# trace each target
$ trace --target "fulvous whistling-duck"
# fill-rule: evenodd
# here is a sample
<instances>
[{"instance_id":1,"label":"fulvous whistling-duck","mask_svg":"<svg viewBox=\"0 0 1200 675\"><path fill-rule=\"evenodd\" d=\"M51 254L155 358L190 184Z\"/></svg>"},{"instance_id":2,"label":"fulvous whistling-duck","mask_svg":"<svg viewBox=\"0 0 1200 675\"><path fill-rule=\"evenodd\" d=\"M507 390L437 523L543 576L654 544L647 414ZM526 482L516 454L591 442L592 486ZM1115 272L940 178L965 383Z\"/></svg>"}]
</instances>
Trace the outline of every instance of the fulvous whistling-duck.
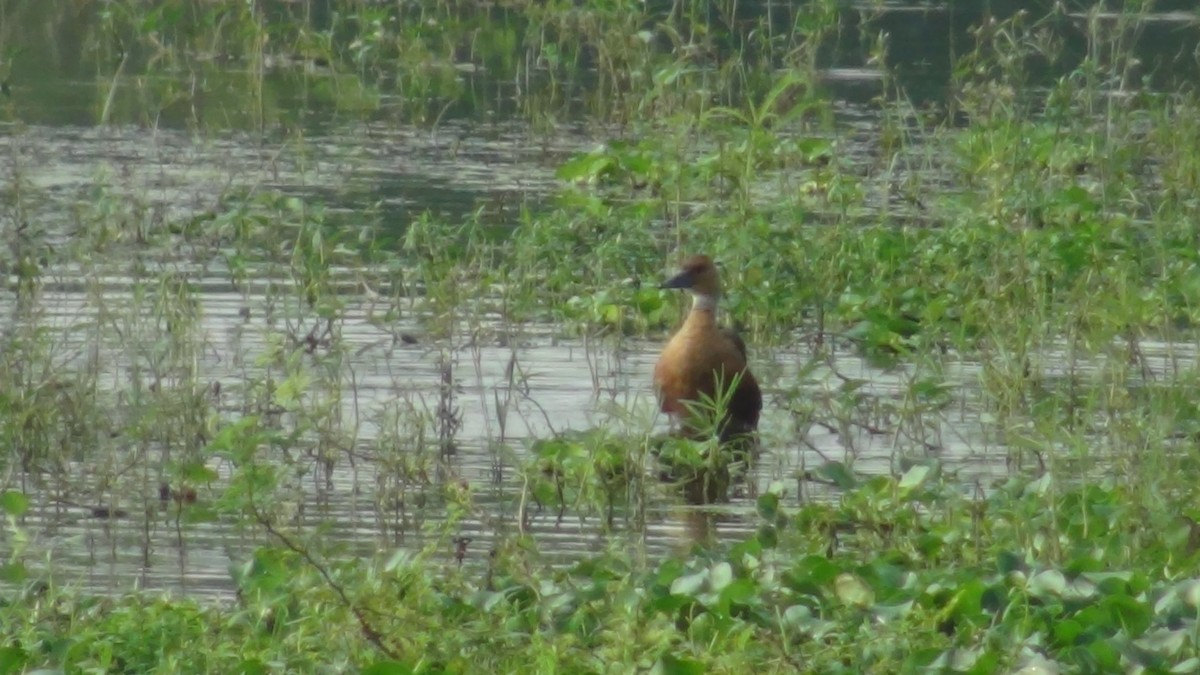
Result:
<instances>
[{"instance_id":1,"label":"fulvous whistling-duck","mask_svg":"<svg viewBox=\"0 0 1200 675\"><path fill-rule=\"evenodd\" d=\"M685 321L663 350L654 370L654 385L659 396L662 411L683 422L684 429L694 432L704 426L692 418L686 402L698 402L704 397L718 401L717 384L728 387L737 379L737 387L729 397L725 418L720 423L720 441L724 442L755 431L762 406L762 397L758 384L748 368L745 343L734 331L719 328L715 316L720 293L718 272L712 260L705 255L695 255L686 260L679 274L662 284L661 288L682 288L690 290L693 297L693 306Z\"/></svg>"}]
</instances>

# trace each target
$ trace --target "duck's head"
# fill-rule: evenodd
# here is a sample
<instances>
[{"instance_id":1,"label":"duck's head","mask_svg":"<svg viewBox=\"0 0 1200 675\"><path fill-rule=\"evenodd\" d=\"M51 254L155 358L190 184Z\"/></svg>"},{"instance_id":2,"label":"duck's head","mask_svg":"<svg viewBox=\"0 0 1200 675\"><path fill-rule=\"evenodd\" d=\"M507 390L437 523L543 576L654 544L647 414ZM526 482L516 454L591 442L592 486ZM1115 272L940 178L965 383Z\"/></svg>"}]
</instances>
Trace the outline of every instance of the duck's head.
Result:
<instances>
[{"instance_id":1,"label":"duck's head","mask_svg":"<svg viewBox=\"0 0 1200 675\"><path fill-rule=\"evenodd\" d=\"M687 289L693 294L697 308L710 308L715 307L717 299L720 295L720 287L719 278L716 266L708 256L702 255L694 255L685 260L681 270L678 274L662 284L660 288L669 289Z\"/></svg>"}]
</instances>

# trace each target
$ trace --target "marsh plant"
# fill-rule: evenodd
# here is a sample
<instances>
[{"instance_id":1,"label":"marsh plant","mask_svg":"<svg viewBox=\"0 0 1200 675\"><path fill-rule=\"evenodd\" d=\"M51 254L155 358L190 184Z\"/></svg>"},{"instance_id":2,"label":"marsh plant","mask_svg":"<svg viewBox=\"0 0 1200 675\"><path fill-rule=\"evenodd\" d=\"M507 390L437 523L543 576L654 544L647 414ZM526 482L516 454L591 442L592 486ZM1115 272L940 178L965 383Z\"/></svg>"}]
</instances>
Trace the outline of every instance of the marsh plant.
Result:
<instances>
[{"instance_id":1,"label":"marsh plant","mask_svg":"<svg viewBox=\"0 0 1200 675\"><path fill-rule=\"evenodd\" d=\"M18 49L0 59L7 162L0 163L0 508L3 512L0 670L487 672L1012 672L1023 667L1104 672L1196 670L1198 377L1200 102L1187 58L1145 55L1156 21L1191 35L1196 27L1147 3L1058 3L1044 13L968 14L935 95L916 91L883 3L848 10L842 3L634 2L429 2L409 3L108 2L79 30L94 96L82 114L119 148L72 197L39 174L39 127L24 121L38 92ZM746 338L767 397L758 452L731 453L715 428L690 439L662 436L639 358L658 349L684 309L655 283L683 252L721 260L727 313ZM429 135L433 154L467 158L474 137L498 138L516 126L538 150L521 170L558 177L554 191L452 211L433 207L393 223L395 194L361 187L387 139ZM187 182L163 168L152 181L126 161L122 133L171 136L184 128L197 148L279 143L257 169L204 167L214 193L187 203L171 185ZM849 122L829 65L878 72L866 127ZM14 2L0 9L0 33L12 25L69 26L68 3ZM230 561L225 604L186 594L207 589L192 565L217 551ZM177 570L181 595L125 594L122 569L153 588L164 565ZM568 389L597 412L584 425L554 406ZM669 548L656 531L685 522L706 533ZM327 129L362 131L357 150L332 152ZM554 348L584 363L565 377L538 355ZM72 584L67 570L104 563L113 578Z\"/></svg>"}]
</instances>

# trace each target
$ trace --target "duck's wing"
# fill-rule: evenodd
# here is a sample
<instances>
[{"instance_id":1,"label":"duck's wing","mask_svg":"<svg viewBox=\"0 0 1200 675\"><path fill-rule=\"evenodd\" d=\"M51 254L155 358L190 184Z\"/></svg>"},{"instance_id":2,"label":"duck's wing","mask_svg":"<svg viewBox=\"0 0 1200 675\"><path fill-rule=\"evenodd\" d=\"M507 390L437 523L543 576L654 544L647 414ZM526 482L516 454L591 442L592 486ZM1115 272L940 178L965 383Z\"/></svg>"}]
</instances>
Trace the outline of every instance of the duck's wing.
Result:
<instances>
[{"instance_id":1,"label":"duck's wing","mask_svg":"<svg viewBox=\"0 0 1200 675\"><path fill-rule=\"evenodd\" d=\"M730 326L721 328L720 331L733 345L744 361L748 359L748 351L744 340L741 336L739 332L735 327Z\"/></svg>"},{"instance_id":2,"label":"duck's wing","mask_svg":"<svg viewBox=\"0 0 1200 675\"><path fill-rule=\"evenodd\" d=\"M725 435L752 433L756 429L762 406L762 396L758 383L748 368L745 343L736 332L728 329L716 331L679 334L668 343L655 367L654 382L662 410L670 414L687 415L686 402L716 397L717 382L729 383L737 376L738 383L729 400Z\"/></svg>"}]
</instances>

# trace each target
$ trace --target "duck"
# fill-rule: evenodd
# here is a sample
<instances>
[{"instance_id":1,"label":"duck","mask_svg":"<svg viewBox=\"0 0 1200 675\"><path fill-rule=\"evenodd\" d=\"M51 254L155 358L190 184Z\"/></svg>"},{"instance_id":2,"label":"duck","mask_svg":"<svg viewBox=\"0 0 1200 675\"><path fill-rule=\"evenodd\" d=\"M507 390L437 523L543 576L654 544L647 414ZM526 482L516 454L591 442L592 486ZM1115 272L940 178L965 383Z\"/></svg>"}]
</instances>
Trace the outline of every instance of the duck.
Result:
<instances>
[{"instance_id":1,"label":"duck","mask_svg":"<svg viewBox=\"0 0 1200 675\"><path fill-rule=\"evenodd\" d=\"M687 289L692 294L692 307L685 320L664 347L654 369L653 381L662 412L681 424L687 435L697 436L712 428L710 423L697 413L692 403L706 399L719 400L722 394L729 394L727 408L717 427L719 442L723 444L740 439L752 438L756 432L762 405L761 389L749 368L745 342L734 330L719 326L716 315L721 292L718 270L712 259L705 255L693 255L685 260L679 273L660 285L662 289ZM737 387L731 392L717 392L718 382L727 387L735 382Z\"/></svg>"}]
</instances>

